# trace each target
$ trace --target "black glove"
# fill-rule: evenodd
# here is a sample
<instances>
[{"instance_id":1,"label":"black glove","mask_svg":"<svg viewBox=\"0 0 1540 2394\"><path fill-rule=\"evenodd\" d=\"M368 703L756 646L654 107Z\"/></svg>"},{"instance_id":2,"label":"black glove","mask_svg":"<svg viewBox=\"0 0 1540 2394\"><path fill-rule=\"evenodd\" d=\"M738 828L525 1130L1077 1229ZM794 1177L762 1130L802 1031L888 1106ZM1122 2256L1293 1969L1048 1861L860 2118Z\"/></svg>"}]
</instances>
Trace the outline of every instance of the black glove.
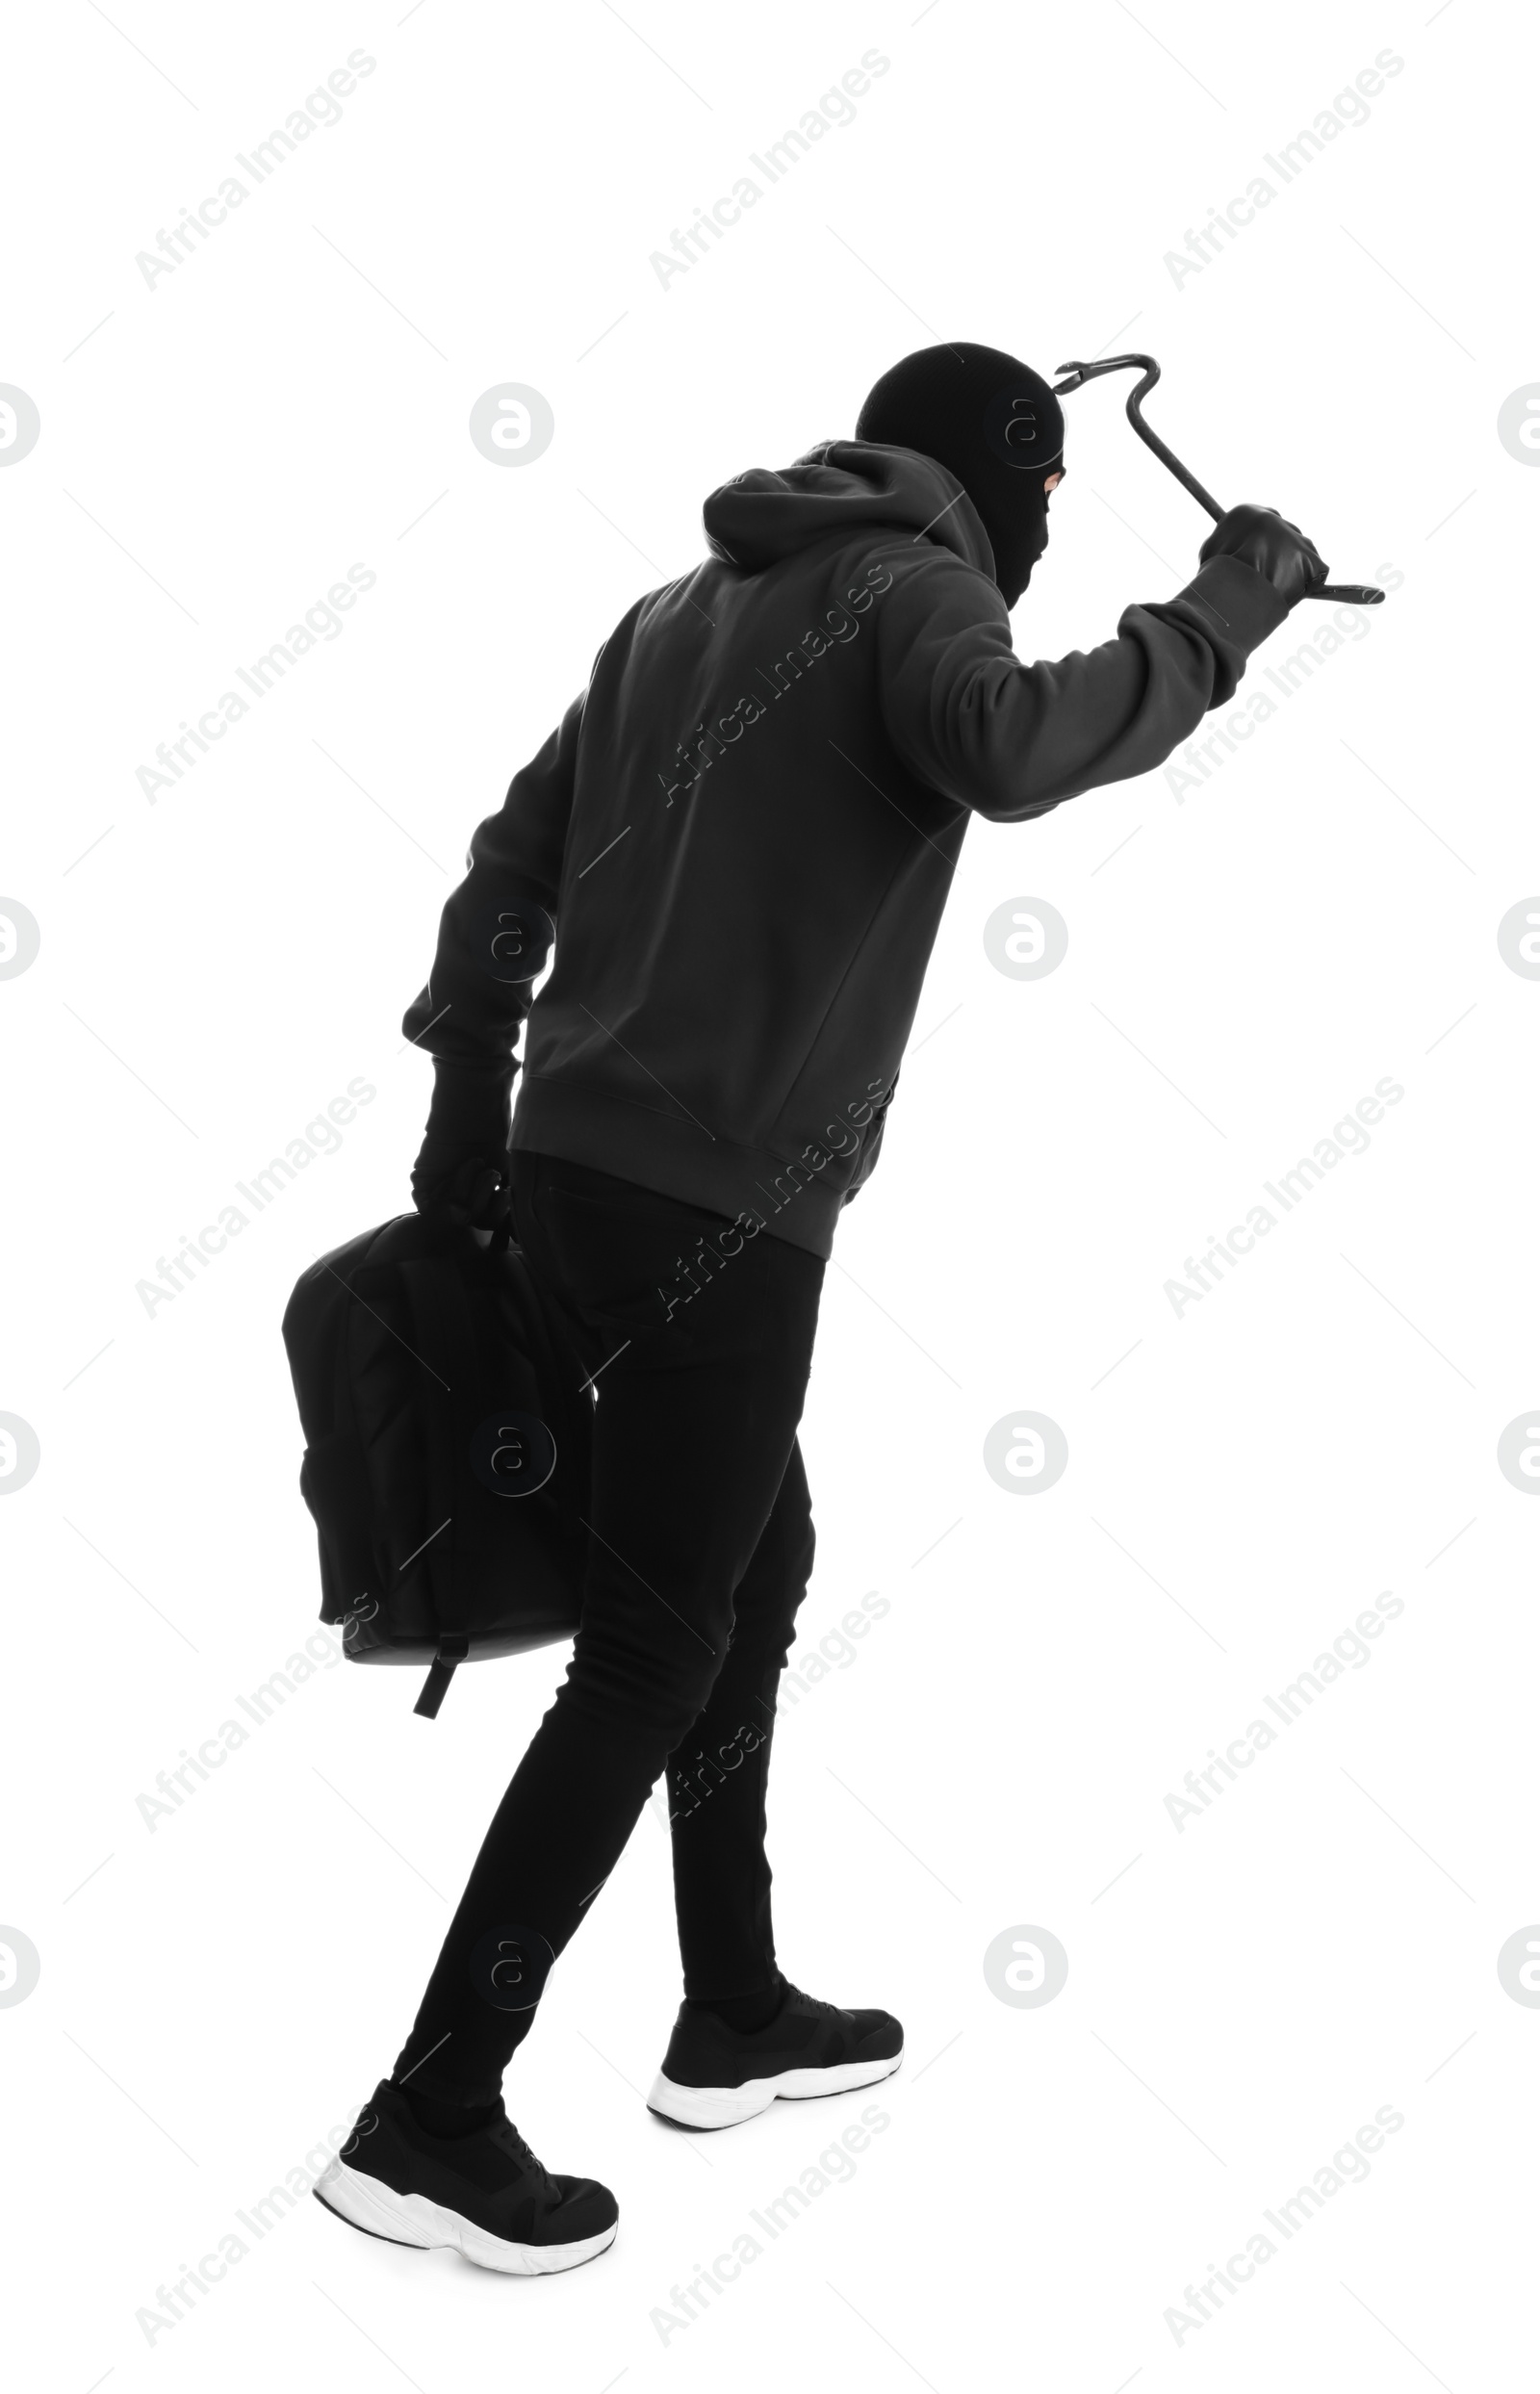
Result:
<instances>
[{"instance_id":1,"label":"black glove","mask_svg":"<svg viewBox=\"0 0 1540 2394\"><path fill-rule=\"evenodd\" d=\"M509 1152L511 1063L488 1068L441 1058L435 1061L435 1086L425 1136L411 1175L413 1202L419 1214L458 1229L470 1226L496 1231L505 1224L509 1210Z\"/></svg>"},{"instance_id":2,"label":"black glove","mask_svg":"<svg viewBox=\"0 0 1540 2394\"><path fill-rule=\"evenodd\" d=\"M1255 569L1292 607L1314 587L1326 581L1329 570L1309 539L1272 509L1244 503L1227 511L1199 550L1201 564L1219 554L1232 556Z\"/></svg>"}]
</instances>

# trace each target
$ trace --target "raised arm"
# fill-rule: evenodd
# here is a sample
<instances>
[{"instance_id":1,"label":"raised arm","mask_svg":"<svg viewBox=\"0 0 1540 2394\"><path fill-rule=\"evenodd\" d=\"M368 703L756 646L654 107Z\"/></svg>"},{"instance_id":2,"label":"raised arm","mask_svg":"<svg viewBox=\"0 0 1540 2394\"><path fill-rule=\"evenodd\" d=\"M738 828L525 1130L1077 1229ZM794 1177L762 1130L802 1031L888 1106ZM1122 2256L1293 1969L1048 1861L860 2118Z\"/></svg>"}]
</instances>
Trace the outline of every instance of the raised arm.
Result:
<instances>
[{"instance_id":1,"label":"raised arm","mask_svg":"<svg viewBox=\"0 0 1540 2394\"><path fill-rule=\"evenodd\" d=\"M1286 619L1290 605L1262 574L1232 556L1214 556L1170 602L1127 606L1113 640L1057 660L1025 664L1014 655L1005 602L984 575L938 549L898 573L878 615L882 711L888 736L916 779L991 820L1027 820L1090 788L1137 776L1162 763L1213 708L1231 699L1251 651Z\"/></svg>"}]
</instances>

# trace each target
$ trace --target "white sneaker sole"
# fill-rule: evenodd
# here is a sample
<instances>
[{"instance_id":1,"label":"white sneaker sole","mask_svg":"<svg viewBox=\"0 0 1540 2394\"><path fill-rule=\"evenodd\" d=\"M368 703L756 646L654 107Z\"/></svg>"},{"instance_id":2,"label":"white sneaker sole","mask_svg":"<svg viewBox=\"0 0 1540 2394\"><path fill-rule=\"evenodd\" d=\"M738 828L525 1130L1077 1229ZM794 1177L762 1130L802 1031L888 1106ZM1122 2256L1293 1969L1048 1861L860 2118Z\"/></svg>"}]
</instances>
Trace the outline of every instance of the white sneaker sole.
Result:
<instances>
[{"instance_id":1,"label":"white sneaker sole","mask_svg":"<svg viewBox=\"0 0 1540 2394\"><path fill-rule=\"evenodd\" d=\"M739 2124L768 2109L777 2098L808 2099L853 2091L878 2082L898 2071L903 2057L902 2046L897 2054L887 2058L818 2068L794 2069L771 2077L755 2079L738 2088L689 2087L677 2084L660 2071L648 2097L649 2109L680 2124L698 2128L718 2128Z\"/></svg>"},{"instance_id":2,"label":"white sneaker sole","mask_svg":"<svg viewBox=\"0 0 1540 2394\"><path fill-rule=\"evenodd\" d=\"M536 2246L502 2240L455 2212L418 2194L398 2194L379 2180L350 2168L339 2158L330 2162L313 2189L323 2205L359 2229L389 2241L420 2249L452 2248L477 2266L512 2275L534 2276L562 2272L593 2259L615 2240L618 2223L595 2236L559 2245Z\"/></svg>"}]
</instances>

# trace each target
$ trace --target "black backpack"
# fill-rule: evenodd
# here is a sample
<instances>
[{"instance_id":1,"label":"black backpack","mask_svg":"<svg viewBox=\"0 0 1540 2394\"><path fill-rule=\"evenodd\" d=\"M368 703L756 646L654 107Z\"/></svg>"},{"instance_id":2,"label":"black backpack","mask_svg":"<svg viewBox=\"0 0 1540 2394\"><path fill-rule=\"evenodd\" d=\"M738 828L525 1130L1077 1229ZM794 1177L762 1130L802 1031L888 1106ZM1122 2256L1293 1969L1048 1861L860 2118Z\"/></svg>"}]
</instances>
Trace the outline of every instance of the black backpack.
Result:
<instances>
[{"instance_id":1,"label":"black backpack","mask_svg":"<svg viewBox=\"0 0 1540 2394\"><path fill-rule=\"evenodd\" d=\"M415 1711L434 1717L458 1661L517 1653L572 1636L579 1619L594 1393L517 1246L478 1248L466 1231L449 1231L410 1213L367 1232L321 1258L298 1279L281 1324L306 1443L299 1488L319 1529L324 1623L344 1625L345 1652L357 1662L430 1664Z\"/></svg>"}]
</instances>

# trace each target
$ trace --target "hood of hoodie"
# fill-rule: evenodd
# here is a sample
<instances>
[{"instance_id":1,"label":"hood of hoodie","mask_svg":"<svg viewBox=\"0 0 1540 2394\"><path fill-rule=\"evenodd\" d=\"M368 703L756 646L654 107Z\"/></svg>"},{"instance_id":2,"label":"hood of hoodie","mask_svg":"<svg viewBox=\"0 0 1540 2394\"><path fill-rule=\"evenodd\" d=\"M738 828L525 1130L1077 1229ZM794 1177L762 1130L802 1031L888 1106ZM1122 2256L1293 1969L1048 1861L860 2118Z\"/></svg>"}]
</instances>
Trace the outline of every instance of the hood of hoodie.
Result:
<instances>
[{"instance_id":1,"label":"hood of hoodie","mask_svg":"<svg viewBox=\"0 0 1540 2394\"><path fill-rule=\"evenodd\" d=\"M715 490L705 502L702 519L712 554L746 571L759 571L828 538L861 531L902 531L951 551L994 581L993 553L979 514L959 479L938 462L915 450L842 438L816 445L784 470L750 469Z\"/></svg>"}]
</instances>

